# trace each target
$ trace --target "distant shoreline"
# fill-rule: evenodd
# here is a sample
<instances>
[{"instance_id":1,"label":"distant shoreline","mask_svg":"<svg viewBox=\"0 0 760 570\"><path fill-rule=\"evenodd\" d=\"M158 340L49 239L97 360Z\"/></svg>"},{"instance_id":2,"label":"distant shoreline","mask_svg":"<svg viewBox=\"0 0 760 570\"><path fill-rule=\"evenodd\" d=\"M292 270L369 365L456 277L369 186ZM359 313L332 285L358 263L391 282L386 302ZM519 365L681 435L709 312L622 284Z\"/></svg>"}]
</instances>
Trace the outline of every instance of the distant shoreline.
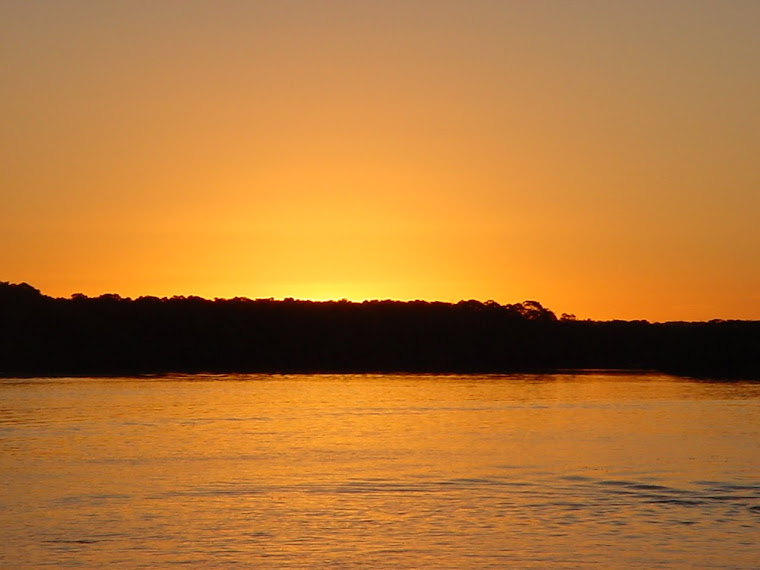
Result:
<instances>
[{"instance_id":1,"label":"distant shoreline","mask_svg":"<svg viewBox=\"0 0 760 570\"><path fill-rule=\"evenodd\" d=\"M0 377L128 376L181 373L397 373L466 374L551 373L591 370L646 371L703 378L760 379L760 321L730 321L650 323L646 321L581 321L565 316L559 319L535 300L506 305L471 300L454 303L415 301L325 302L234 299L212 301L194 297L124 299L115 294L91 298L80 295L65 300L48 297L30 285L0 283Z\"/></svg>"},{"instance_id":2,"label":"distant shoreline","mask_svg":"<svg viewBox=\"0 0 760 570\"><path fill-rule=\"evenodd\" d=\"M656 370L622 369L607 369L603 370L585 369L574 370L569 369L555 370L530 370L506 372L413 372L395 371L391 372L371 371L348 371L332 372L328 371L296 372L217 372L211 371L181 372L141 373L132 374L115 372L107 373L82 373L12 374L0 373L0 380L23 380L36 379L41 380L114 379L144 380L183 377L198 379L205 377L230 376L254 376L258 375L278 377L295 376L382 376L386 377L403 376L419 376L442 377L448 376L465 377L475 377L534 376L538 377L565 376L592 376L596 375L623 376L666 376L691 381L724 382L760 382L760 377L686 374Z\"/></svg>"}]
</instances>

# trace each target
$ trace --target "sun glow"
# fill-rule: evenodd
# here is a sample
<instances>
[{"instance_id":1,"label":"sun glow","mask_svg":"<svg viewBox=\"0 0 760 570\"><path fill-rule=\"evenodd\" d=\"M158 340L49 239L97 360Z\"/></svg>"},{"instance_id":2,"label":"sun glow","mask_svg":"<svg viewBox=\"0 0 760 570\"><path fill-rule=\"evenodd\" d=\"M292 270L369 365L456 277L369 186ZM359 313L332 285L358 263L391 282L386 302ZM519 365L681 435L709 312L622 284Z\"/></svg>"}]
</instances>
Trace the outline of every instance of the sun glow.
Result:
<instances>
[{"instance_id":1,"label":"sun glow","mask_svg":"<svg viewBox=\"0 0 760 570\"><path fill-rule=\"evenodd\" d=\"M382 7L300 0L295 10L276 2L234 3L224 8L191 0L176 9L95 3L6 8L0 26L8 61L5 103L0 110L4 126L0 264L3 280L31 283L48 294L182 295L333 299L539 300L546 306L585 317L669 319L760 318L757 213L760 209L757 116L760 4L737 4L730 12L710 3L698 6L611 3L592 8L561 4L540 7L525 2L409 2Z\"/></svg>"}]
</instances>

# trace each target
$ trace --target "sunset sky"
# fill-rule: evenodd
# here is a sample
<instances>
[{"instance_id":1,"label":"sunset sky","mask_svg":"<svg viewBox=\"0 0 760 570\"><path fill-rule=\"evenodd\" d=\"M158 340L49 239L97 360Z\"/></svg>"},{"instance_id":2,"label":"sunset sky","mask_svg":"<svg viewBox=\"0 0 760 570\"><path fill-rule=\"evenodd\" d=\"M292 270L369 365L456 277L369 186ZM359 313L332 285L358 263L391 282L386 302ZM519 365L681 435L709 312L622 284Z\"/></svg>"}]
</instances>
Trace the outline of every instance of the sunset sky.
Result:
<instances>
[{"instance_id":1,"label":"sunset sky","mask_svg":"<svg viewBox=\"0 0 760 570\"><path fill-rule=\"evenodd\" d=\"M0 0L0 157L0 281L28 282L49 295L67 297L72 293L253 298L487 300L511 303L533 298L555 311L593 319L704 320L715 318L760 319L760 2L755 0L521 1L497 0L122 0Z\"/></svg>"}]
</instances>

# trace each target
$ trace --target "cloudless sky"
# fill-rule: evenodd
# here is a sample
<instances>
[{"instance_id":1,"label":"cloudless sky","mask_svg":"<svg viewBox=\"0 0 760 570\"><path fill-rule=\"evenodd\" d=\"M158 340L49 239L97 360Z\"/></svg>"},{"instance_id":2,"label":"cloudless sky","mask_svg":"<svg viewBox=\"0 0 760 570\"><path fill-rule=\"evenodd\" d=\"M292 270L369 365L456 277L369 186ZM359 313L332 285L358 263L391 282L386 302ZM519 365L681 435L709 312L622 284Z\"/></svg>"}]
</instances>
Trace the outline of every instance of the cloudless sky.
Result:
<instances>
[{"instance_id":1,"label":"cloudless sky","mask_svg":"<svg viewBox=\"0 0 760 570\"><path fill-rule=\"evenodd\" d=\"M0 281L28 282L48 294L181 295L314 298L539 301L555 311L596 319L703 320L715 318L760 319L760 3L755 0L584 1L434 0L113 0L0 0Z\"/></svg>"}]
</instances>

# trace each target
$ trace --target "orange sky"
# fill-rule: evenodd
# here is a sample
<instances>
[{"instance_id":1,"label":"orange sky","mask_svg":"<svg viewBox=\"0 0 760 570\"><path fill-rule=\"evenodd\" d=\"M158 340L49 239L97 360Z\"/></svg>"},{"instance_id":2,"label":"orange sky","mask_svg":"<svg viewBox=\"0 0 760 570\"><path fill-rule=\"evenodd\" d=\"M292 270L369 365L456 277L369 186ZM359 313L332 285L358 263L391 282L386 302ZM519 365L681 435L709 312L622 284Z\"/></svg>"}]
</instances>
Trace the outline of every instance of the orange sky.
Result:
<instances>
[{"instance_id":1,"label":"orange sky","mask_svg":"<svg viewBox=\"0 0 760 570\"><path fill-rule=\"evenodd\" d=\"M389 298L457 301L471 298L509 303L533 298L554 310L596 319L703 320L714 318L760 318L760 1L629 1L387 0L42 1L0 2L0 64L2 71L0 202L0 281L29 282L49 295L118 293L124 296L194 294L208 297Z\"/></svg>"}]
</instances>

